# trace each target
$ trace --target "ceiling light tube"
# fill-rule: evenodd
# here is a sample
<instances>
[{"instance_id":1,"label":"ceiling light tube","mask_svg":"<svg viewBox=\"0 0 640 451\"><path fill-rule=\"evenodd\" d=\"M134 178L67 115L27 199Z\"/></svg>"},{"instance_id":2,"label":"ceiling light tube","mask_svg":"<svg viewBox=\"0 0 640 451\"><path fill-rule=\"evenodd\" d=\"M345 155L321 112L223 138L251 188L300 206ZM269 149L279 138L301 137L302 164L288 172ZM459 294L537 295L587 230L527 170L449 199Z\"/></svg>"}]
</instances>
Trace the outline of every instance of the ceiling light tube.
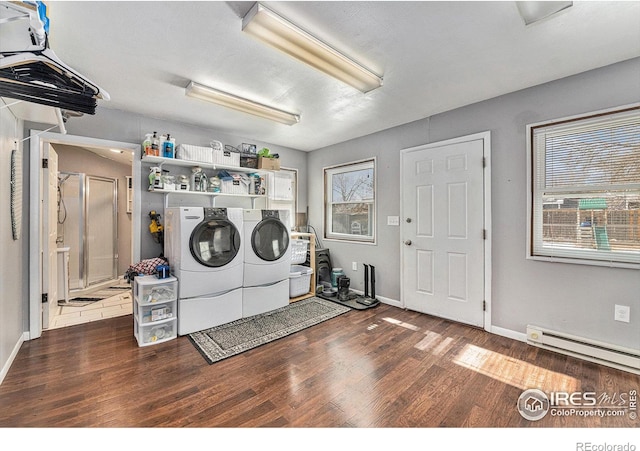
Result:
<instances>
[{"instance_id":1,"label":"ceiling light tube","mask_svg":"<svg viewBox=\"0 0 640 451\"><path fill-rule=\"evenodd\" d=\"M300 115L287 112L228 93L191 81L187 87L185 95L207 101L243 112L288 125L292 125L298 123L300 119Z\"/></svg>"},{"instance_id":2,"label":"ceiling light tube","mask_svg":"<svg viewBox=\"0 0 640 451\"><path fill-rule=\"evenodd\" d=\"M295 25L283 17L259 3L256 3L243 18L242 30L256 38L295 58L319 70L344 82L365 93L382 86L383 82L381 77L341 53Z\"/></svg>"},{"instance_id":3,"label":"ceiling light tube","mask_svg":"<svg viewBox=\"0 0 640 451\"><path fill-rule=\"evenodd\" d=\"M527 26L547 18L572 6L574 2L570 1L518 1L516 2L519 13Z\"/></svg>"}]
</instances>

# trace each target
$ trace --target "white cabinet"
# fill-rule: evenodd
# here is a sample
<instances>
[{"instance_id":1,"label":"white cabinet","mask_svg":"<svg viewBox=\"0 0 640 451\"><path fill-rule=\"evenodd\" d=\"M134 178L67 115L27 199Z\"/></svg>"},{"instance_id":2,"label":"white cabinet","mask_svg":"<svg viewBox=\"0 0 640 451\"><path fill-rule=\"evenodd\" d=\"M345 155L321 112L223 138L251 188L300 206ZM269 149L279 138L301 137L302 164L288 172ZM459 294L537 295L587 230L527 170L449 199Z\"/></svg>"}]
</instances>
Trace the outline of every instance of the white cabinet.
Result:
<instances>
[{"instance_id":1,"label":"white cabinet","mask_svg":"<svg viewBox=\"0 0 640 451\"><path fill-rule=\"evenodd\" d=\"M146 346L161 343L176 338L177 334L177 320L178 316L177 307L178 280L172 276L163 279L159 279L153 275L135 276L133 283L133 298L134 334L139 346Z\"/></svg>"}]
</instances>

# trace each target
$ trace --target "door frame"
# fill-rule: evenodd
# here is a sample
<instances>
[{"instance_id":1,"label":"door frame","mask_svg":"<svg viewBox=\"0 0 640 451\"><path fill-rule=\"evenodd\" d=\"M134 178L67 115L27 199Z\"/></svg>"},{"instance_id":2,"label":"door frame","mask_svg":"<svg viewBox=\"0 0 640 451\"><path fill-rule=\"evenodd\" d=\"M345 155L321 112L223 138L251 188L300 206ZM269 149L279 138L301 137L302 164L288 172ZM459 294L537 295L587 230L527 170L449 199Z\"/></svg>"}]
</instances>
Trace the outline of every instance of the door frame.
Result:
<instances>
[{"instance_id":1,"label":"door frame","mask_svg":"<svg viewBox=\"0 0 640 451\"><path fill-rule=\"evenodd\" d=\"M483 172L483 194L484 200L483 219L486 236L483 243L484 251L484 294L485 308L483 321L486 332L492 332L491 313L491 296L492 264L491 251L492 247L491 208L491 131L486 131L478 133L402 149L400 156L400 180L405 180L404 167L404 158L408 153L436 148L470 141L483 140L484 165ZM402 274L404 274L404 256L405 248L403 241L405 223L401 219L399 243L400 250L400 303L402 308L406 308L405 301L405 289L402 282ZM404 192L405 186L401 186L400 195L400 212L401 218L407 217L404 211Z\"/></svg>"},{"instance_id":2,"label":"door frame","mask_svg":"<svg viewBox=\"0 0 640 451\"><path fill-rule=\"evenodd\" d=\"M43 242L41 230L43 219L39 210L45 200L40 196L42 181L42 158L44 145L61 144L82 147L99 147L129 150L133 152L132 173L134 187L139 186L141 174L140 145L136 144L49 132L30 130L29 177L29 190L30 194L29 211L29 291L28 328L27 341L41 336L43 328L41 311L42 295L41 253ZM140 242L141 218L139 213L141 206L141 191L134 189L134 200L132 218L132 262L138 261L140 254Z\"/></svg>"}]
</instances>

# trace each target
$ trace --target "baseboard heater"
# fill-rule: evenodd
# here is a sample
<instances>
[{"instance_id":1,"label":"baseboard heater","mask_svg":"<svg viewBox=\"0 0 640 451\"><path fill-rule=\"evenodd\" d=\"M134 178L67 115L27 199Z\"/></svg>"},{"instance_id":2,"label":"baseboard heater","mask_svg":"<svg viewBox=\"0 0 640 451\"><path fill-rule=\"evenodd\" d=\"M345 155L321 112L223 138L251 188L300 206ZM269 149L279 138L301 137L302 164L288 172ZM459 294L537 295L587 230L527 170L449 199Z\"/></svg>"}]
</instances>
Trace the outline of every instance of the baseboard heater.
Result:
<instances>
[{"instance_id":1,"label":"baseboard heater","mask_svg":"<svg viewBox=\"0 0 640 451\"><path fill-rule=\"evenodd\" d=\"M527 343L543 348L622 370L637 374L640 374L640 350L627 348L604 343L538 327L531 325L527 325Z\"/></svg>"}]
</instances>

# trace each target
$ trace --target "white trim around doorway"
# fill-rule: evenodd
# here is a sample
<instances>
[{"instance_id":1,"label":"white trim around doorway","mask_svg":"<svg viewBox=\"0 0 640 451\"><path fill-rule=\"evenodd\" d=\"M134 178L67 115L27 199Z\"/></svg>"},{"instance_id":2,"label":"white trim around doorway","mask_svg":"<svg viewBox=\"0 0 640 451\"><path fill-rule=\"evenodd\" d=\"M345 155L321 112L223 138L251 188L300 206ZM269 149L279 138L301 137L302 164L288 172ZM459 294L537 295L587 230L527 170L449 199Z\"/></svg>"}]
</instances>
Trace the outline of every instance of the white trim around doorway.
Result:
<instances>
[{"instance_id":1,"label":"white trim around doorway","mask_svg":"<svg viewBox=\"0 0 640 451\"><path fill-rule=\"evenodd\" d=\"M42 323L41 312L42 296L41 292L42 282L40 274L41 257L39 253L42 240L42 233L40 229L40 206L41 164L43 144L60 144L84 147L96 147L120 149L132 151L134 155L132 167L133 186L139 186L141 174L140 151L140 145L129 143L56 133L30 130L30 164L29 187L30 191L29 214L29 303L28 340L40 337L42 333ZM132 218L132 262L138 261L140 256L140 239L141 219L140 214L134 214ZM140 190L134 190L134 212L139 212L141 207L141 195Z\"/></svg>"}]
</instances>

